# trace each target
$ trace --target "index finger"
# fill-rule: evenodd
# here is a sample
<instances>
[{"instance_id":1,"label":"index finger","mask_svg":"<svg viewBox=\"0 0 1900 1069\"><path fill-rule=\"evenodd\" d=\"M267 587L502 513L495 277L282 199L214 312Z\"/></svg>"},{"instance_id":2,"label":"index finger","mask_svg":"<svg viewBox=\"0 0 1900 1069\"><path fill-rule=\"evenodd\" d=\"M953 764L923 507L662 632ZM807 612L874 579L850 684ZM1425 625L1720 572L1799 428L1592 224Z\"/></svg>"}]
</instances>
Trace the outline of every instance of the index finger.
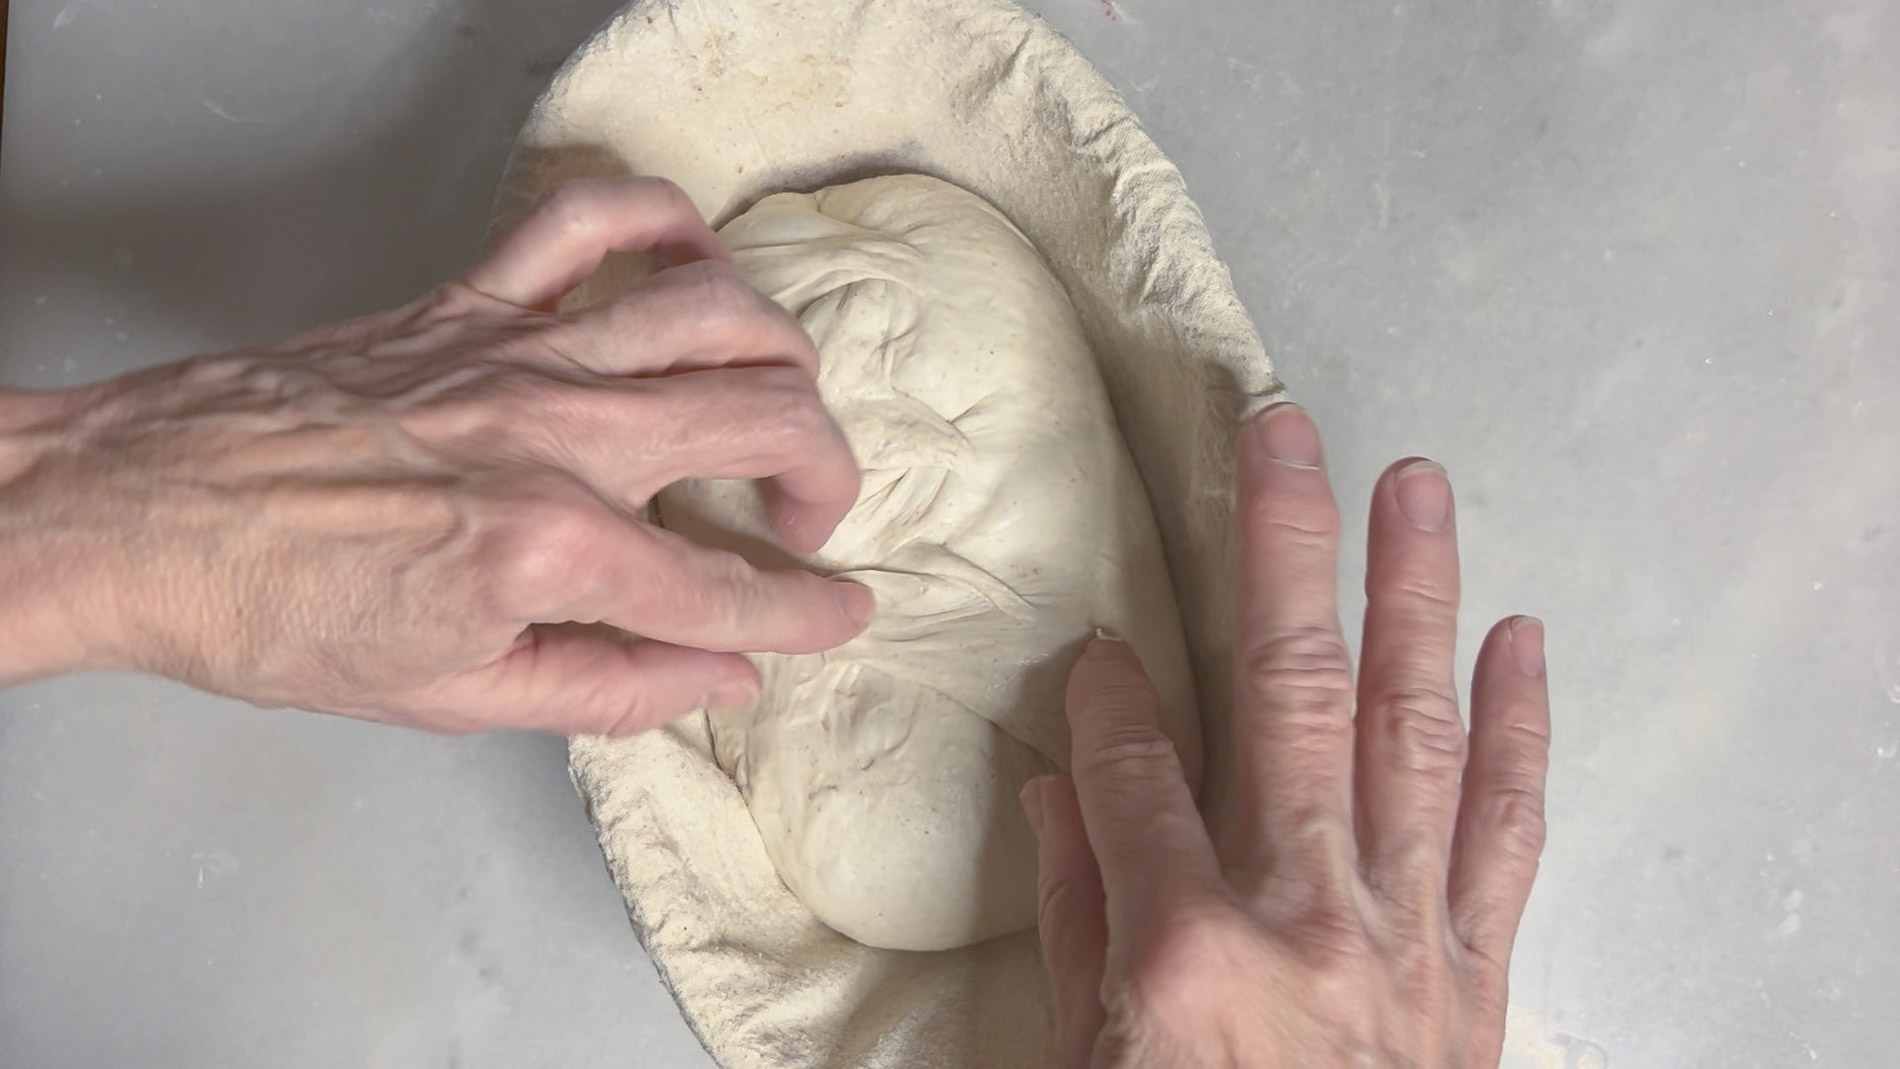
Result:
<instances>
[{"instance_id":1,"label":"index finger","mask_svg":"<svg viewBox=\"0 0 1900 1069\"><path fill-rule=\"evenodd\" d=\"M597 269L608 252L650 252L667 267L708 259L730 260L730 255L689 197L676 184L661 178L643 177L614 180L576 181L561 186L470 271L464 281L478 291L525 308L548 311Z\"/></svg>"},{"instance_id":2,"label":"index finger","mask_svg":"<svg viewBox=\"0 0 1900 1069\"><path fill-rule=\"evenodd\" d=\"M1072 739L1072 775L1089 842L1100 867L1111 932L1133 933L1164 904L1218 884L1218 865L1176 748L1161 726L1160 699L1129 644L1099 637L1090 642L1070 675L1065 698Z\"/></svg>"},{"instance_id":3,"label":"index finger","mask_svg":"<svg viewBox=\"0 0 1900 1069\"><path fill-rule=\"evenodd\" d=\"M1313 421L1298 406L1282 403L1254 417L1242 430L1238 459L1240 567L1234 650L1236 678L1233 734L1236 774L1220 842L1222 860L1233 869L1260 878L1291 854L1320 849L1328 866L1351 848L1352 672L1336 609L1339 514L1323 465L1323 450Z\"/></svg>"}]
</instances>

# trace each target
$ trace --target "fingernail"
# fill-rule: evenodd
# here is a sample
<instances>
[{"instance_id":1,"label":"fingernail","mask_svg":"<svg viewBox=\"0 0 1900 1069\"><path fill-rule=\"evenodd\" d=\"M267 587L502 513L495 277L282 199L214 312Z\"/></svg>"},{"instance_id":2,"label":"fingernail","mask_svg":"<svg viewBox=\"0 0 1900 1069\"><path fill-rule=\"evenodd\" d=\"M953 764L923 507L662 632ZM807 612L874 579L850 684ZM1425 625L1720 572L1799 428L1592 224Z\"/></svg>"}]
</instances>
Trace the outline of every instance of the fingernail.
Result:
<instances>
[{"instance_id":1,"label":"fingernail","mask_svg":"<svg viewBox=\"0 0 1900 1069\"><path fill-rule=\"evenodd\" d=\"M1038 776L1027 781L1019 793L1019 800L1033 832L1038 840L1042 838L1043 811L1043 800L1042 793L1047 776Z\"/></svg>"},{"instance_id":2,"label":"fingernail","mask_svg":"<svg viewBox=\"0 0 1900 1069\"><path fill-rule=\"evenodd\" d=\"M1527 676L1536 677L1542 676L1546 669L1544 653L1544 625L1538 618L1527 616L1518 616L1512 622L1509 629L1512 655L1521 672Z\"/></svg>"},{"instance_id":3,"label":"fingernail","mask_svg":"<svg viewBox=\"0 0 1900 1069\"><path fill-rule=\"evenodd\" d=\"M1275 461L1297 467L1315 469L1321 467L1323 454L1316 426L1297 404L1283 403L1268 408L1254 418L1255 439L1264 454Z\"/></svg>"},{"instance_id":4,"label":"fingernail","mask_svg":"<svg viewBox=\"0 0 1900 1069\"><path fill-rule=\"evenodd\" d=\"M860 630L868 624L876 611L876 598L872 591L862 584L848 580L833 580L842 612Z\"/></svg>"},{"instance_id":5,"label":"fingernail","mask_svg":"<svg viewBox=\"0 0 1900 1069\"><path fill-rule=\"evenodd\" d=\"M1429 460L1418 460L1398 472L1395 490L1400 511L1413 526L1422 530L1434 532L1443 530L1449 524L1453 502L1452 492L1447 475L1441 466Z\"/></svg>"},{"instance_id":6,"label":"fingernail","mask_svg":"<svg viewBox=\"0 0 1900 1069\"><path fill-rule=\"evenodd\" d=\"M705 695L703 703L707 710L714 713L733 713L749 708L756 702L759 696L758 684L748 681L732 681L717 686Z\"/></svg>"},{"instance_id":7,"label":"fingernail","mask_svg":"<svg viewBox=\"0 0 1900 1069\"><path fill-rule=\"evenodd\" d=\"M1121 648L1127 645L1127 640L1105 629L1097 629L1095 636L1083 649L1083 657L1093 659L1107 658L1119 655Z\"/></svg>"}]
</instances>

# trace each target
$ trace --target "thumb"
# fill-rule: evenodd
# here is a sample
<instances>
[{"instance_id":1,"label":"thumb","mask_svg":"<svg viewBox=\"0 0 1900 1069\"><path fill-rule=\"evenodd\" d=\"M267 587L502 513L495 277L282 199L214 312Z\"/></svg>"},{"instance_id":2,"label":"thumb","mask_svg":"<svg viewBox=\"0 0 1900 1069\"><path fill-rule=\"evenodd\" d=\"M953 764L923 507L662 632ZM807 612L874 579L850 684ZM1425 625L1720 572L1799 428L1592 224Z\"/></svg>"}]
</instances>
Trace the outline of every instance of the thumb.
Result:
<instances>
[{"instance_id":1,"label":"thumb","mask_svg":"<svg viewBox=\"0 0 1900 1069\"><path fill-rule=\"evenodd\" d=\"M1065 1069L1086 1069L1106 1016L1100 994L1104 974L1107 933L1102 878L1087 837L1074 785L1066 775L1048 775L1029 780L1021 794L1021 801L1038 841L1038 933L1054 996L1057 1064Z\"/></svg>"},{"instance_id":2,"label":"thumb","mask_svg":"<svg viewBox=\"0 0 1900 1069\"><path fill-rule=\"evenodd\" d=\"M564 734L631 735L665 723L703 706L716 711L744 708L757 699L759 688L758 670L743 656L605 634L598 627L538 625L529 629L506 656L479 670L458 676L438 688L436 698L464 719L478 719L471 729L510 727Z\"/></svg>"}]
</instances>

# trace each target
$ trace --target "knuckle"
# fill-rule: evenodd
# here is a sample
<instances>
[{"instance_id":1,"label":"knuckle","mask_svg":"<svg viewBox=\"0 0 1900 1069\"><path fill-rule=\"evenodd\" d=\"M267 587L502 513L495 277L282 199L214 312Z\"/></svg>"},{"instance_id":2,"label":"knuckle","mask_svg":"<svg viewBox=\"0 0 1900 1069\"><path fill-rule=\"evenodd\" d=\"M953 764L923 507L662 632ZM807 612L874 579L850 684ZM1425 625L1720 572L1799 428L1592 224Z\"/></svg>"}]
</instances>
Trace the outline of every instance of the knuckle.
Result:
<instances>
[{"instance_id":1,"label":"knuckle","mask_svg":"<svg viewBox=\"0 0 1900 1069\"><path fill-rule=\"evenodd\" d=\"M1320 906L1298 920L1297 936L1290 945L1305 983L1309 985L1322 1004L1340 1006L1366 1003L1377 984L1379 957L1356 914L1344 915L1334 905Z\"/></svg>"},{"instance_id":2,"label":"knuckle","mask_svg":"<svg viewBox=\"0 0 1900 1069\"><path fill-rule=\"evenodd\" d=\"M837 438L836 427L809 377L796 368L773 366L751 369L751 375L761 404L765 410L762 426L779 447L796 453Z\"/></svg>"},{"instance_id":3,"label":"knuckle","mask_svg":"<svg viewBox=\"0 0 1900 1069\"><path fill-rule=\"evenodd\" d=\"M538 617L573 599L576 593L591 586L607 567L601 519L591 510L564 504L544 503L526 510L517 521L503 526L491 551L490 572L497 577L498 599L509 616Z\"/></svg>"},{"instance_id":4,"label":"knuckle","mask_svg":"<svg viewBox=\"0 0 1900 1069\"><path fill-rule=\"evenodd\" d=\"M1201 1019L1210 1009L1221 1005L1241 966L1236 960L1236 948L1254 940L1247 921L1229 909L1213 909L1202 903L1188 902L1160 919L1151 936L1134 948L1126 975L1132 997L1163 1020L1189 1022Z\"/></svg>"},{"instance_id":5,"label":"knuckle","mask_svg":"<svg viewBox=\"0 0 1900 1069\"><path fill-rule=\"evenodd\" d=\"M715 260L700 260L670 269L690 281L700 297L711 305L747 307L754 306L759 296L729 262Z\"/></svg>"},{"instance_id":6,"label":"knuckle","mask_svg":"<svg viewBox=\"0 0 1900 1069\"><path fill-rule=\"evenodd\" d=\"M555 189L543 202L538 213L548 224L560 229L580 228L591 224L597 213L600 196L599 184L590 180L570 180Z\"/></svg>"},{"instance_id":7,"label":"knuckle","mask_svg":"<svg viewBox=\"0 0 1900 1069\"><path fill-rule=\"evenodd\" d=\"M664 202L670 207L679 208L696 209L691 198L681 186L672 180L661 176L648 175L628 180L632 187L640 190L657 201Z\"/></svg>"},{"instance_id":8,"label":"knuckle","mask_svg":"<svg viewBox=\"0 0 1900 1069\"><path fill-rule=\"evenodd\" d=\"M1243 693L1255 702L1272 707L1277 718L1298 733L1329 739L1351 733L1351 718L1345 714L1350 708L1354 689L1349 654L1341 637L1322 628L1301 628L1264 640L1242 655L1240 676Z\"/></svg>"},{"instance_id":9,"label":"knuckle","mask_svg":"<svg viewBox=\"0 0 1900 1069\"><path fill-rule=\"evenodd\" d=\"M1552 742L1551 730L1548 723L1535 718L1514 717L1503 722L1501 727L1508 744L1517 752L1529 756L1540 767L1546 759Z\"/></svg>"},{"instance_id":10,"label":"knuckle","mask_svg":"<svg viewBox=\"0 0 1900 1069\"><path fill-rule=\"evenodd\" d=\"M699 329L722 336L745 335L751 333L765 316L767 301L739 276L732 266L723 261L705 260L687 266L693 274L693 296Z\"/></svg>"},{"instance_id":11,"label":"knuckle","mask_svg":"<svg viewBox=\"0 0 1900 1069\"><path fill-rule=\"evenodd\" d=\"M1078 749L1074 760L1083 776L1122 779L1138 778L1143 779L1181 776L1180 756L1172 740L1154 726L1143 724L1122 724L1106 728L1084 749Z\"/></svg>"},{"instance_id":12,"label":"knuckle","mask_svg":"<svg viewBox=\"0 0 1900 1069\"><path fill-rule=\"evenodd\" d=\"M1454 591L1430 575L1408 575L1394 582L1383 593L1386 599L1396 601L1405 606L1408 615L1414 615L1425 621L1434 621L1456 616L1458 601Z\"/></svg>"},{"instance_id":13,"label":"knuckle","mask_svg":"<svg viewBox=\"0 0 1900 1069\"><path fill-rule=\"evenodd\" d=\"M1422 687L1398 691L1382 696L1370 711L1384 741L1405 765L1419 771L1438 772L1461 770L1465 765L1468 743L1456 696L1434 688Z\"/></svg>"},{"instance_id":14,"label":"knuckle","mask_svg":"<svg viewBox=\"0 0 1900 1069\"><path fill-rule=\"evenodd\" d=\"M1492 788L1481 801L1481 821L1499 847L1513 857L1533 861L1541 856L1547 837L1547 822L1542 791L1521 785L1509 785Z\"/></svg>"},{"instance_id":15,"label":"knuckle","mask_svg":"<svg viewBox=\"0 0 1900 1069\"><path fill-rule=\"evenodd\" d=\"M530 220L537 234L562 235L582 227L591 214L587 202L591 200L591 194L584 192L578 184L571 183L557 188L539 206Z\"/></svg>"},{"instance_id":16,"label":"knuckle","mask_svg":"<svg viewBox=\"0 0 1900 1069\"><path fill-rule=\"evenodd\" d=\"M1144 676L1133 676L1099 683L1091 687L1082 700L1090 710L1105 710L1114 712L1140 714L1158 712L1160 705L1160 695L1154 684Z\"/></svg>"},{"instance_id":17,"label":"knuckle","mask_svg":"<svg viewBox=\"0 0 1900 1069\"><path fill-rule=\"evenodd\" d=\"M439 395L398 415L399 421L411 433L425 440L463 442L487 452L507 452L547 442L575 424L584 410L586 390L522 365L473 362L438 383Z\"/></svg>"},{"instance_id":18,"label":"knuckle","mask_svg":"<svg viewBox=\"0 0 1900 1069\"><path fill-rule=\"evenodd\" d=\"M1318 627L1298 627L1260 641L1243 655L1242 674L1257 687L1283 688L1294 693L1310 692L1317 698L1327 699L1350 695L1353 689L1349 653L1341 636L1335 631Z\"/></svg>"}]
</instances>

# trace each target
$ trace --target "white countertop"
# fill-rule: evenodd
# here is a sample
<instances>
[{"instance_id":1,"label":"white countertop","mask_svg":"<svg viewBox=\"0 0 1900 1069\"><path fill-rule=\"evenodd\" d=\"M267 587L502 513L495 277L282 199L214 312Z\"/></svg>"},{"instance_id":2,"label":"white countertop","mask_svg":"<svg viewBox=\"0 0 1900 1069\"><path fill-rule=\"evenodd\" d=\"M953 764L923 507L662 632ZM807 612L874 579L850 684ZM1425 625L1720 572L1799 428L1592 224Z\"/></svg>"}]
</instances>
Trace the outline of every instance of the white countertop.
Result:
<instances>
[{"instance_id":1,"label":"white countertop","mask_svg":"<svg viewBox=\"0 0 1900 1069\"><path fill-rule=\"evenodd\" d=\"M1900 1033L1900 500L1900 7L1883 0L1483 0L1470 4L1045 0L1035 4L1114 79L1185 175L1285 378L1321 421L1360 548L1362 500L1385 462L1411 452L1444 460L1459 487L1471 639L1510 610L1547 618L1557 704L1550 849L1516 957L1511 1067L1886 1065ZM559 741L519 735L444 740L320 717L255 711L142 677L78 677L0 693L0 1066L709 1066L638 950L564 773ZM554 67L613 7L604 1L14 0L0 158L0 380L17 385L76 384L150 362L251 342L402 301L460 268L478 245L508 139Z\"/></svg>"}]
</instances>

